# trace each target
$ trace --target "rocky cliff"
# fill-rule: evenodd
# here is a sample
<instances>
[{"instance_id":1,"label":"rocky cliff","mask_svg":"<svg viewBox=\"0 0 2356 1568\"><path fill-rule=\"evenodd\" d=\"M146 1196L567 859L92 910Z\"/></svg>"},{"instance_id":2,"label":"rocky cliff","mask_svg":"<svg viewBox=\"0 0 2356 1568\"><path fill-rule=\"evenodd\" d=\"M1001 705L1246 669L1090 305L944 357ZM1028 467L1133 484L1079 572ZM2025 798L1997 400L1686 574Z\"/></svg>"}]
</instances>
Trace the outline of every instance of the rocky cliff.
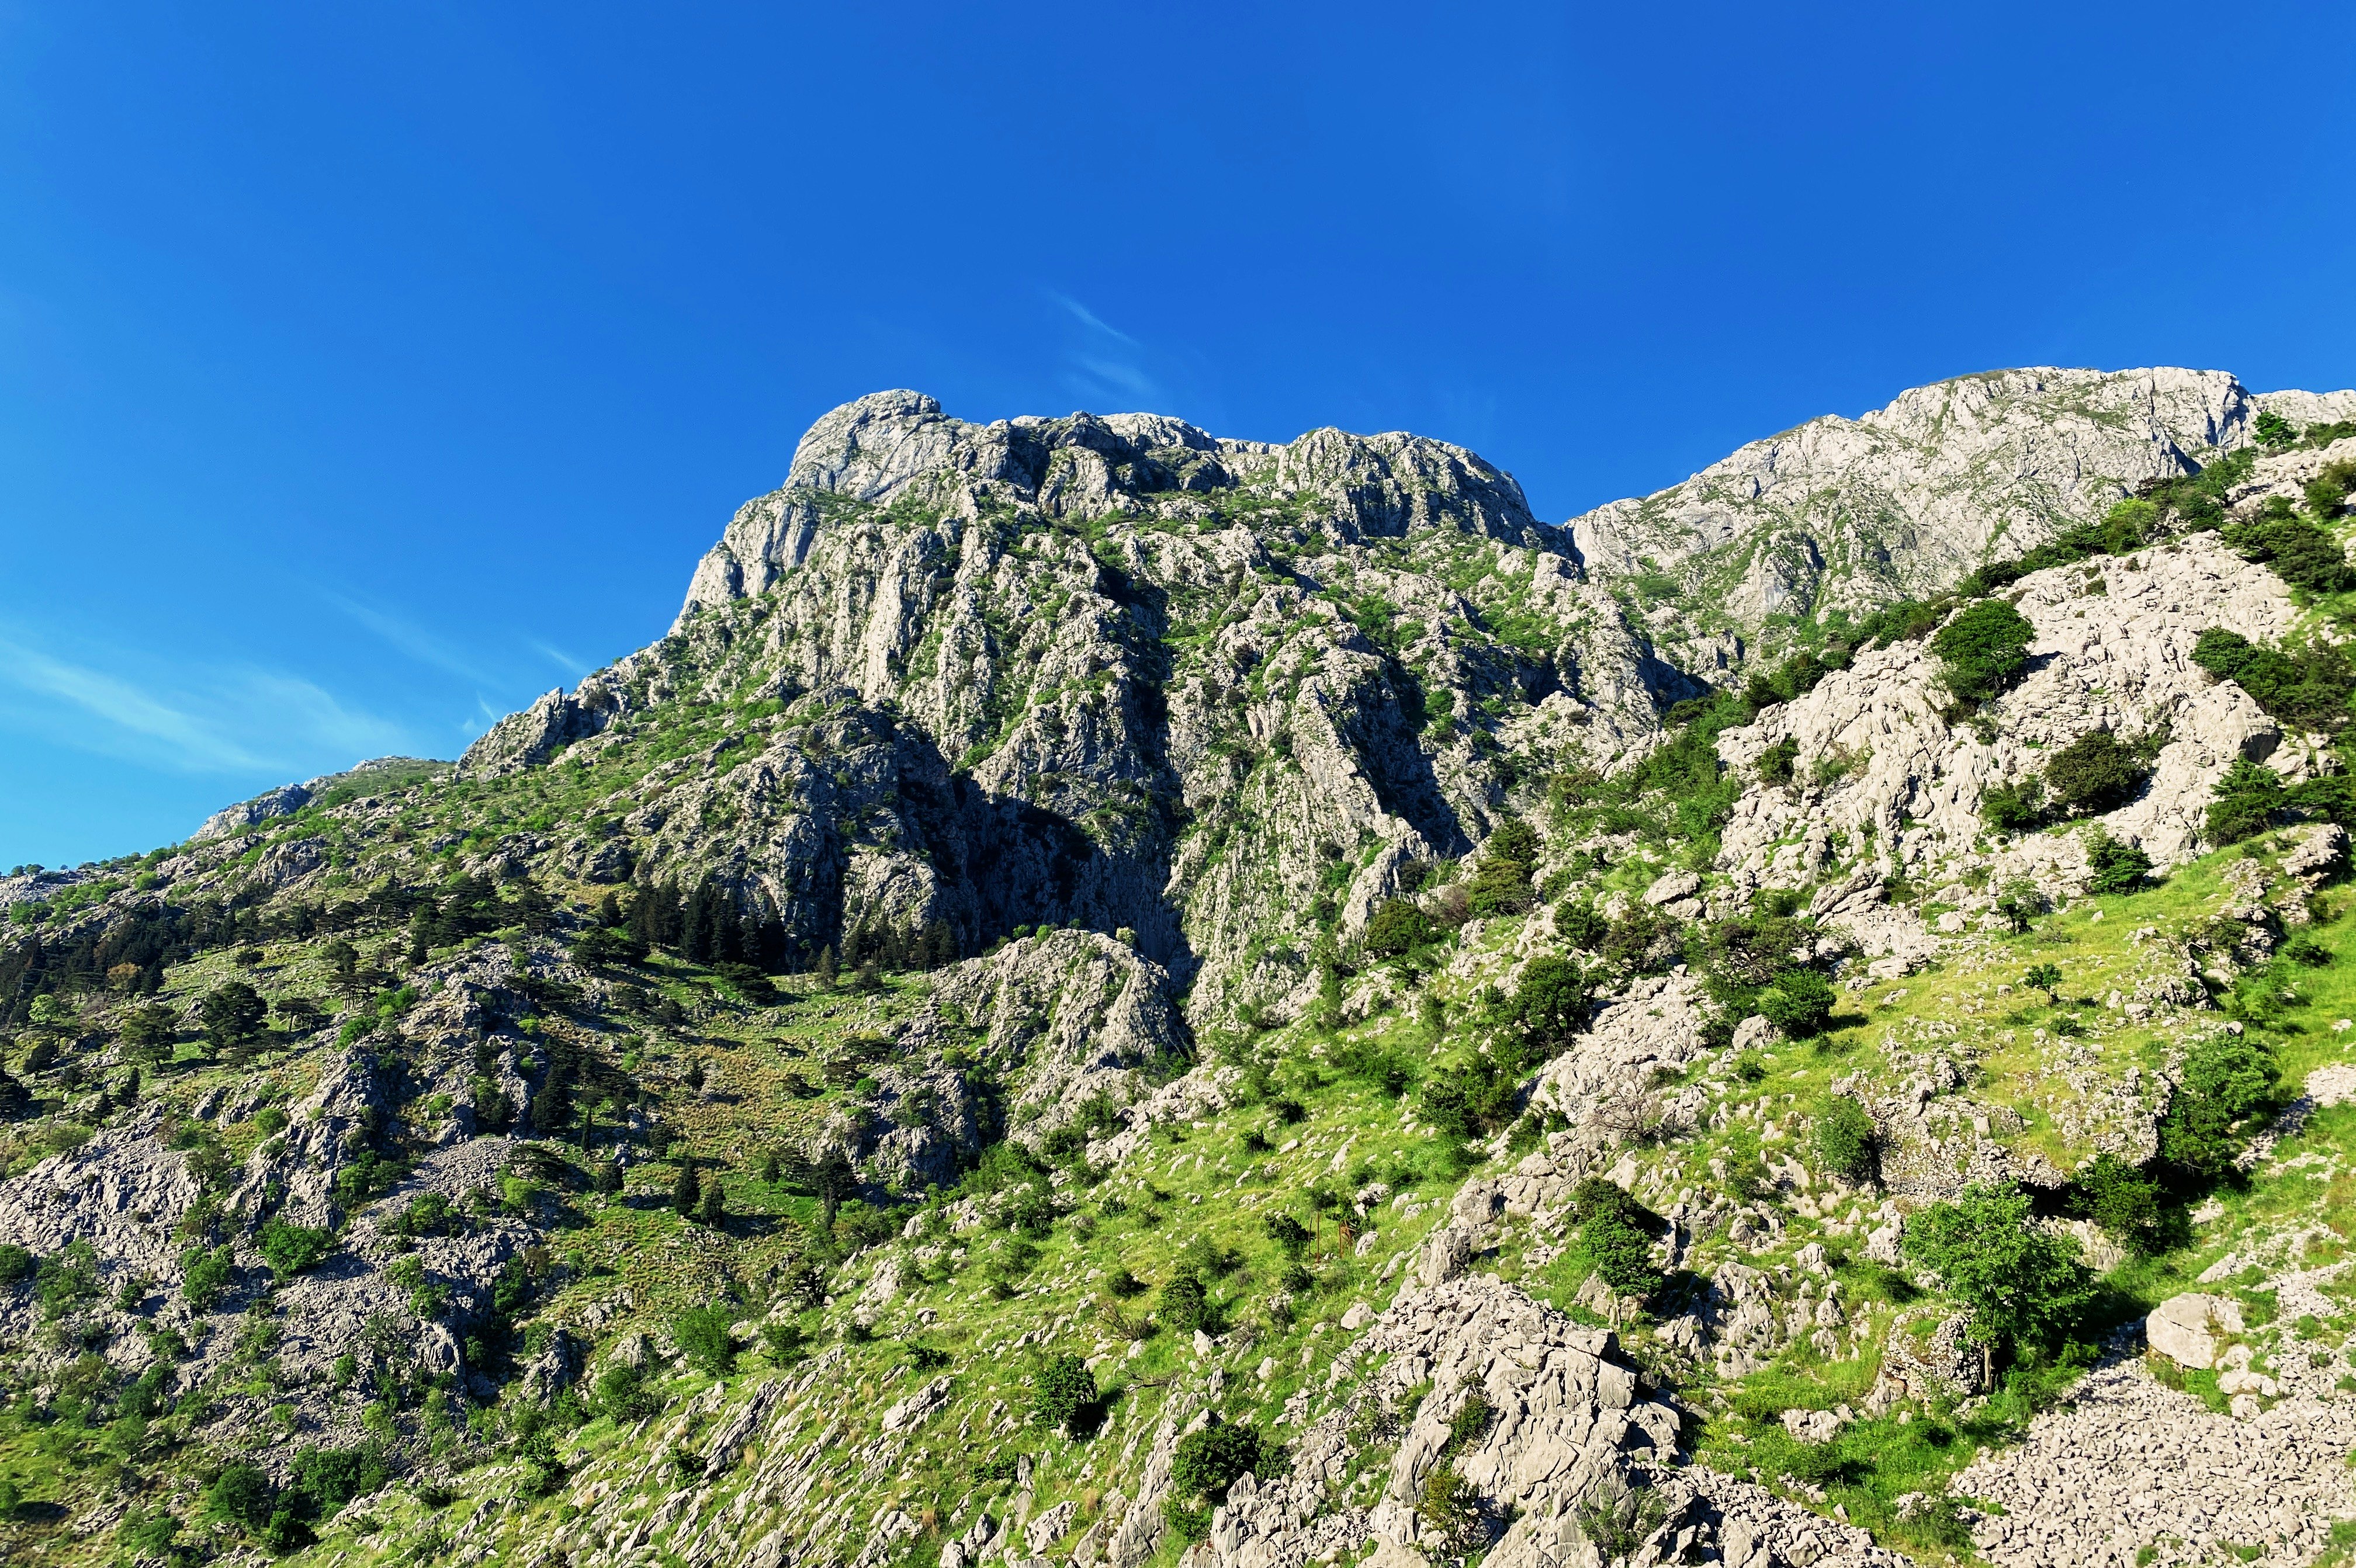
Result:
<instances>
[{"instance_id":1,"label":"rocky cliff","mask_svg":"<svg viewBox=\"0 0 2356 1568\"><path fill-rule=\"evenodd\" d=\"M1406 434L1236 443L1155 415L961 422L916 392L881 392L828 414L701 562L669 635L498 724L453 766L390 759L229 807L183 846L1 882L0 1015L12 1044L0 1091L0 1532L25 1556L165 1564L248 1560L965 1568L1505 1564L2310 1562L2346 1545L2351 1206L2356 950L2346 878L2356 394L2256 393L2218 372L2035 370L1965 378L1750 446L1676 488L1553 527L1479 456Z\"/></svg>"}]
</instances>

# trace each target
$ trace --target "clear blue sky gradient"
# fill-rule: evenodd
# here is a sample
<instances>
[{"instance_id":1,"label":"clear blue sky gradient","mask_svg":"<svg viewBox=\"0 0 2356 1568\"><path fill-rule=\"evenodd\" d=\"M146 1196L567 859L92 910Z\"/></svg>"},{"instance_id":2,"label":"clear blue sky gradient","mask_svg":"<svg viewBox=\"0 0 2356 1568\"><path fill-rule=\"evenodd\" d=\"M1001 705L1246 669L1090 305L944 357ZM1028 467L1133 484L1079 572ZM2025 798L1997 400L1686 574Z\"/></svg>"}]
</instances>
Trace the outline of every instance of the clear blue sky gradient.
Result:
<instances>
[{"instance_id":1,"label":"clear blue sky gradient","mask_svg":"<svg viewBox=\"0 0 2356 1568\"><path fill-rule=\"evenodd\" d=\"M453 757L488 720L662 633L702 551L741 500L776 485L810 419L868 389L918 387L966 418L1154 408L1228 434L1280 440L1316 426L1413 430L1468 444L1517 475L1544 517L1668 485L1747 440L1957 373L2022 363L2222 367L2261 389L2356 382L2356 6L2287 4L2222 14L2211 5L897 6L14 4L0 5L0 862L68 863L178 840L217 805L388 751Z\"/></svg>"}]
</instances>

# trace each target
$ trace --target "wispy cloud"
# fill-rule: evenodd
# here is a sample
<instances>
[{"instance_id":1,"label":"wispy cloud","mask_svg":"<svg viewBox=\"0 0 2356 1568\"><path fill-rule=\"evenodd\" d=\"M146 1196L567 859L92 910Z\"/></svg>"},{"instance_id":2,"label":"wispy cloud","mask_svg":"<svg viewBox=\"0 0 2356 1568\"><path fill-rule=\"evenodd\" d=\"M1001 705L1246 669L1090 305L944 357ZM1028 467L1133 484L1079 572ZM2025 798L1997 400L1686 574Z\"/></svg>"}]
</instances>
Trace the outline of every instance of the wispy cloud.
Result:
<instances>
[{"instance_id":1,"label":"wispy cloud","mask_svg":"<svg viewBox=\"0 0 2356 1568\"><path fill-rule=\"evenodd\" d=\"M548 660L577 679L589 674L590 667L570 655L543 641L530 639L528 645Z\"/></svg>"},{"instance_id":2,"label":"wispy cloud","mask_svg":"<svg viewBox=\"0 0 2356 1568\"><path fill-rule=\"evenodd\" d=\"M1065 388L1085 404L1107 412L1119 410L1151 411L1165 410L1173 403L1165 386L1143 363L1151 351L1136 338L1110 325L1081 302L1049 289L1045 296L1084 329L1080 341L1066 351L1060 379Z\"/></svg>"},{"instance_id":3,"label":"wispy cloud","mask_svg":"<svg viewBox=\"0 0 2356 1568\"><path fill-rule=\"evenodd\" d=\"M476 684L496 687L504 683L482 671L440 638L406 619L330 591L322 596L331 604L401 652L422 664Z\"/></svg>"},{"instance_id":4,"label":"wispy cloud","mask_svg":"<svg viewBox=\"0 0 2356 1568\"><path fill-rule=\"evenodd\" d=\"M1047 297L1085 325L1096 332L1125 344L1137 346L1136 339L1109 325L1081 302L1052 290L1046 290Z\"/></svg>"},{"instance_id":5,"label":"wispy cloud","mask_svg":"<svg viewBox=\"0 0 2356 1568\"><path fill-rule=\"evenodd\" d=\"M33 725L64 744L181 773L256 773L273 769L301 771L326 757L350 761L402 749L404 733L400 726L345 706L312 682L274 671L238 668L165 680L153 672L102 668L0 638L0 682L32 700L8 716Z\"/></svg>"}]
</instances>

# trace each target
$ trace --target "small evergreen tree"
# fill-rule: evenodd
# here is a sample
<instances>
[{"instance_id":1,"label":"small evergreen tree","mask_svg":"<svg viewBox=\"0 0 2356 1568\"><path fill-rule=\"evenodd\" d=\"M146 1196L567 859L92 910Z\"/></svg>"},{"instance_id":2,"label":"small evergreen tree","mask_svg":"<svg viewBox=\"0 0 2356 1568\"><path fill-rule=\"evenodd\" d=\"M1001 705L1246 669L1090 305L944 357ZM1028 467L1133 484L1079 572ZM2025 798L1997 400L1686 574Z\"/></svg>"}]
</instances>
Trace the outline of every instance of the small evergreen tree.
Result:
<instances>
[{"instance_id":1,"label":"small evergreen tree","mask_svg":"<svg viewBox=\"0 0 2356 1568\"><path fill-rule=\"evenodd\" d=\"M2027 667L2027 648L2035 636L2034 627L2013 605L2000 599L1979 600L1956 613L1933 638L1931 650L1942 659L1944 678L1959 702L1975 703L1988 701L2016 683Z\"/></svg>"},{"instance_id":2,"label":"small evergreen tree","mask_svg":"<svg viewBox=\"0 0 2356 1568\"><path fill-rule=\"evenodd\" d=\"M1098 1387L1082 1357L1068 1352L1050 1359L1033 1381L1033 1405L1034 1413L1074 1437L1078 1435L1076 1425L1099 1397Z\"/></svg>"},{"instance_id":3,"label":"small evergreen tree","mask_svg":"<svg viewBox=\"0 0 2356 1568\"><path fill-rule=\"evenodd\" d=\"M691 1218L697 1212L701 1198L701 1188L691 1159L681 1158L675 1180L672 1196L672 1206L681 1219Z\"/></svg>"}]
</instances>

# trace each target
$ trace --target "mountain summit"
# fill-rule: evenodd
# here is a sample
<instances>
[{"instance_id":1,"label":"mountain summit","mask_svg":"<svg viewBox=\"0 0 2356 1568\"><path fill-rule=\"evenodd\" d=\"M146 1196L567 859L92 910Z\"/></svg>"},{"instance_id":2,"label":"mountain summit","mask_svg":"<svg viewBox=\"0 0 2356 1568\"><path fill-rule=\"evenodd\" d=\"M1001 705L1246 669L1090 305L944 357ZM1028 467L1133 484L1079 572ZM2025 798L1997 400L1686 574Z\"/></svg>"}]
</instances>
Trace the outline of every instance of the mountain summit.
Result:
<instances>
[{"instance_id":1,"label":"mountain summit","mask_svg":"<svg viewBox=\"0 0 2356 1568\"><path fill-rule=\"evenodd\" d=\"M2356 393L2250 392L2222 372L2024 369L1960 379L1751 444L1673 488L1553 526L1478 455L1405 433L1239 443L1153 414L962 422L919 392L878 392L828 413L701 561L668 635L498 724L453 765L388 758L224 809L186 843L73 871L1 879L0 1540L28 1561L805 1568L1775 1565L2318 1562L2356 1529L2350 1323L2356 940L2349 874Z\"/></svg>"}]
</instances>

